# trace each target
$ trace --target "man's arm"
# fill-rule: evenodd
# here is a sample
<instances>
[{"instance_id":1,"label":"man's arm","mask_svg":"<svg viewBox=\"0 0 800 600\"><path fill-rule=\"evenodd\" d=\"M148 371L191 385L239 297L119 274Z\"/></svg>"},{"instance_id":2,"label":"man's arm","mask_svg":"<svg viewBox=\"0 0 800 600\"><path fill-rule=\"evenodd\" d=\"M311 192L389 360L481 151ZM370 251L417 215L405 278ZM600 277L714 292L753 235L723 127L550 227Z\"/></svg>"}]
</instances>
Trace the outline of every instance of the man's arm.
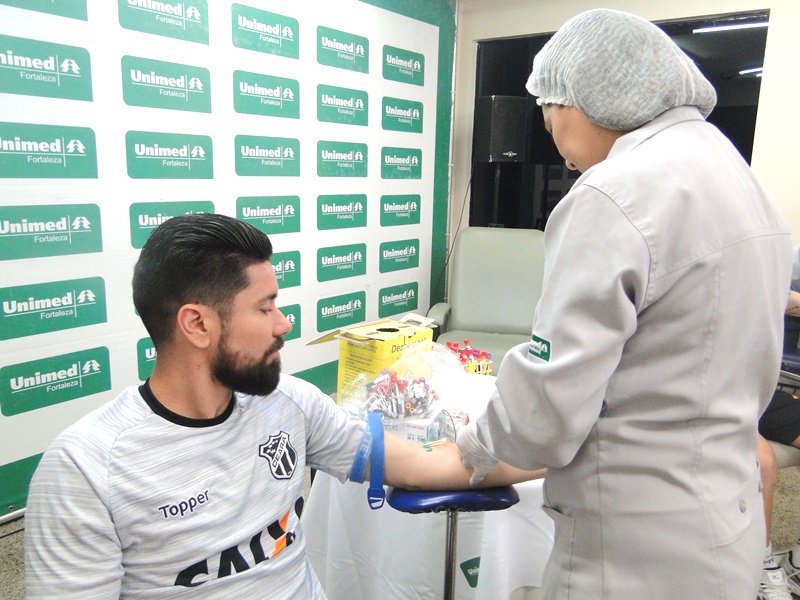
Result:
<instances>
[{"instance_id":1,"label":"man's arm","mask_svg":"<svg viewBox=\"0 0 800 600\"><path fill-rule=\"evenodd\" d=\"M391 433L386 433L384 437L385 441L385 484L406 489L437 490L461 489L470 487L469 481L472 470L465 467L456 445L452 443L437 443L427 448L420 443L405 442ZM525 471L499 462L480 483L480 487L488 487L518 483L543 477L546 470Z\"/></svg>"}]
</instances>

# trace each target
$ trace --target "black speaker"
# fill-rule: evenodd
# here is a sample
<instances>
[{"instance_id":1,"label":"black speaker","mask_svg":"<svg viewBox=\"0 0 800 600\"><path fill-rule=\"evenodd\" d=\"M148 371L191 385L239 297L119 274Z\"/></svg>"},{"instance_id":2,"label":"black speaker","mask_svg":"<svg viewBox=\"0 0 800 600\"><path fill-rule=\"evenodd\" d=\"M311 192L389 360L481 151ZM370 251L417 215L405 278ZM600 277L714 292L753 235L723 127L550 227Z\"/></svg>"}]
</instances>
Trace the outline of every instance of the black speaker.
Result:
<instances>
[{"instance_id":1,"label":"black speaker","mask_svg":"<svg viewBox=\"0 0 800 600\"><path fill-rule=\"evenodd\" d=\"M474 141L473 160L479 162L525 162L526 115L527 99L523 97L494 95L476 98L473 137Z\"/></svg>"}]
</instances>

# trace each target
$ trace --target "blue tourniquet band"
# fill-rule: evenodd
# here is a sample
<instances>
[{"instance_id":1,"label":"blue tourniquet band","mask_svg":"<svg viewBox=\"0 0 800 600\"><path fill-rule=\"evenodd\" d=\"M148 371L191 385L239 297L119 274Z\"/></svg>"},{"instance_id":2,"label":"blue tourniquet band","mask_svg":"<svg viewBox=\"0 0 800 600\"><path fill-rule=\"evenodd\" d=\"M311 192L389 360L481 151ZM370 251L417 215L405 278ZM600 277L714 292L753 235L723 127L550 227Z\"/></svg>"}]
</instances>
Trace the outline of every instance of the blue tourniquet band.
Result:
<instances>
[{"instance_id":1,"label":"blue tourniquet band","mask_svg":"<svg viewBox=\"0 0 800 600\"><path fill-rule=\"evenodd\" d=\"M348 480L361 484L364 480L364 474L366 467L368 458L370 453L372 438L370 427L366 426L363 433L353 464Z\"/></svg>"},{"instance_id":2,"label":"blue tourniquet band","mask_svg":"<svg viewBox=\"0 0 800 600\"><path fill-rule=\"evenodd\" d=\"M370 459L370 482L368 492L368 503L372 509L378 509L383 506L385 499L385 491L383 487L384 471L384 457L385 453L384 442L384 434L381 417L381 414L376 412L370 412L368 421L372 439L372 449Z\"/></svg>"}]
</instances>

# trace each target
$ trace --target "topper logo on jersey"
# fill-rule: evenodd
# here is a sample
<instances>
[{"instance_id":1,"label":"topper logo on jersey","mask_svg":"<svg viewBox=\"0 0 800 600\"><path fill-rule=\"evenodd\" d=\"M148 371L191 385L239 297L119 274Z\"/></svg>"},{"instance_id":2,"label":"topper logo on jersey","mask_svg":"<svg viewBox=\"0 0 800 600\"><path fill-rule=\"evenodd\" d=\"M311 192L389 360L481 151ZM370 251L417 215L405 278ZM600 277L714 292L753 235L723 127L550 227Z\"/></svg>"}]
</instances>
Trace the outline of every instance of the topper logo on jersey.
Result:
<instances>
[{"instance_id":1,"label":"topper logo on jersey","mask_svg":"<svg viewBox=\"0 0 800 600\"><path fill-rule=\"evenodd\" d=\"M27 95L92 101L92 86L89 52L82 48L27 39L0 35L0 92Z\"/></svg>"},{"instance_id":2,"label":"topper logo on jersey","mask_svg":"<svg viewBox=\"0 0 800 600\"><path fill-rule=\"evenodd\" d=\"M0 260L98 252L102 251L102 233L100 225L100 210L96 204L78 205L0 206Z\"/></svg>"},{"instance_id":3,"label":"topper logo on jersey","mask_svg":"<svg viewBox=\"0 0 800 600\"><path fill-rule=\"evenodd\" d=\"M425 65L424 55L392 46L387 45L383 47L383 75L384 79L421 86L424 85Z\"/></svg>"},{"instance_id":4,"label":"topper logo on jersey","mask_svg":"<svg viewBox=\"0 0 800 600\"><path fill-rule=\"evenodd\" d=\"M299 58L299 52L298 33L299 25L297 20L281 15L260 10L234 3L232 7L232 30L234 46L246 49L295 59Z\"/></svg>"},{"instance_id":5,"label":"topper logo on jersey","mask_svg":"<svg viewBox=\"0 0 800 600\"><path fill-rule=\"evenodd\" d=\"M288 433L281 431L279 434L270 436L266 442L259 445L258 451L258 455L267 460L271 471L274 478L281 480L291 478L297 464L298 457L295 449L290 442Z\"/></svg>"},{"instance_id":6,"label":"topper logo on jersey","mask_svg":"<svg viewBox=\"0 0 800 600\"><path fill-rule=\"evenodd\" d=\"M118 0L119 20L120 25L127 29L206 44L209 42L207 15L207 0L184 0L178 3L155 0Z\"/></svg>"}]
</instances>

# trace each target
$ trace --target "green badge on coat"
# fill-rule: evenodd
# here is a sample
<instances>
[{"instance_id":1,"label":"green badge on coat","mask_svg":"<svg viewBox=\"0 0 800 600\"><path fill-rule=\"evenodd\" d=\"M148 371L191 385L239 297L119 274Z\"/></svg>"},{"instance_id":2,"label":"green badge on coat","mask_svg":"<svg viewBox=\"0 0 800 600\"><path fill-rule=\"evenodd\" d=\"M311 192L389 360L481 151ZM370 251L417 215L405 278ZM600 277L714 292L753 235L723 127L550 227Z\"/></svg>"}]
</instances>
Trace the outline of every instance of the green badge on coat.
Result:
<instances>
[{"instance_id":1,"label":"green badge on coat","mask_svg":"<svg viewBox=\"0 0 800 600\"><path fill-rule=\"evenodd\" d=\"M550 362L551 348L551 343L548 341L535 335L532 335L532 340L528 352L532 355L538 357L546 362Z\"/></svg>"}]
</instances>

